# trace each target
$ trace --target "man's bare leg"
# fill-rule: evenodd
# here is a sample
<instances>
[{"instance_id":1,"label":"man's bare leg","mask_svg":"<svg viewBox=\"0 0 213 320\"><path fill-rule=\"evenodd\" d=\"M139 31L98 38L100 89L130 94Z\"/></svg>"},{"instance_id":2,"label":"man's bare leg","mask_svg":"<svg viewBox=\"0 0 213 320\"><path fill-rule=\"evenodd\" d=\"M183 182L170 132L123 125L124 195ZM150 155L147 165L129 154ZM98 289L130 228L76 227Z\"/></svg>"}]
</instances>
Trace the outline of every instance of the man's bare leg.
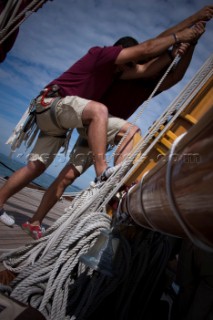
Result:
<instances>
[{"instance_id":1,"label":"man's bare leg","mask_svg":"<svg viewBox=\"0 0 213 320\"><path fill-rule=\"evenodd\" d=\"M45 193L37 210L33 217L29 220L32 225L40 225L42 222L44 218L49 211L57 202L65 191L66 187L73 183L76 178L80 175L73 165L69 164L67 164L62 170L58 176L50 186Z\"/></svg>"},{"instance_id":2,"label":"man's bare leg","mask_svg":"<svg viewBox=\"0 0 213 320\"><path fill-rule=\"evenodd\" d=\"M67 186L73 183L76 178L80 175L79 173L72 164L67 164L62 170L58 176L47 190L44 195L40 204L36 212L30 222L33 225L40 225L48 212L53 207L63 194ZM117 153L116 164L120 163L125 157L132 149L133 145L133 137L135 133L139 131L138 127L134 126L130 131L128 135L120 147ZM126 132L130 125L131 124L126 124L119 132L122 136ZM98 152L103 152L103 149L101 149L99 144L96 146L97 141L94 142L95 146L92 150L98 146ZM101 159L104 163L102 168L105 170L106 166L104 155ZM102 143L104 137L101 137L98 143ZM102 135L98 135L99 138ZM98 129L101 131L101 128ZM103 172L102 170L100 174Z\"/></svg>"},{"instance_id":3,"label":"man's bare leg","mask_svg":"<svg viewBox=\"0 0 213 320\"><path fill-rule=\"evenodd\" d=\"M97 176L101 175L107 167L106 159L105 157L107 141L107 136L108 114L108 110L103 104L92 101L87 104L82 114L82 119L83 123L88 125L88 143L92 151L94 162L95 170Z\"/></svg>"},{"instance_id":4,"label":"man's bare leg","mask_svg":"<svg viewBox=\"0 0 213 320\"><path fill-rule=\"evenodd\" d=\"M26 186L33 180L43 173L46 169L44 164L42 162L38 161L29 161L29 162L26 166L21 168L12 174L10 178L7 180L3 186L0 191L0 208L2 208L6 201L12 196Z\"/></svg>"},{"instance_id":5,"label":"man's bare leg","mask_svg":"<svg viewBox=\"0 0 213 320\"><path fill-rule=\"evenodd\" d=\"M141 130L136 126L132 126L130 123L126 123L121 129L117 135L115 141L116 143L120 143L119 142L125 134L127 130L131 127L126 137L119 148L116 150L116 154L114 160L114 161L116 165L122 162L129 154L133 148L133 139L135 134Z\"/></svg>"},{"instance_id":6,"label":"man's bare leg","mask_svg":"<svg viewBox=\"0 0 213 320\"><path fill-rule=\"evenodd\" d=\"M86 106L83 112L82 117L82 122L86 125L88 125L88 142L93 154L94 159L94 163L97 176L101 174L105 170L107 166L105 158L106 147L107 141L107 135L108 113L107 108L103 105L97 102L91 101ZM30 222L33 225L40 225L42 221L48 212L56 203L59 200L67 186L74 182L75 179L80 175L78 171L71 164L67 164L45 193L39 206L36 212Z\"/></svg>"}]
</instances>

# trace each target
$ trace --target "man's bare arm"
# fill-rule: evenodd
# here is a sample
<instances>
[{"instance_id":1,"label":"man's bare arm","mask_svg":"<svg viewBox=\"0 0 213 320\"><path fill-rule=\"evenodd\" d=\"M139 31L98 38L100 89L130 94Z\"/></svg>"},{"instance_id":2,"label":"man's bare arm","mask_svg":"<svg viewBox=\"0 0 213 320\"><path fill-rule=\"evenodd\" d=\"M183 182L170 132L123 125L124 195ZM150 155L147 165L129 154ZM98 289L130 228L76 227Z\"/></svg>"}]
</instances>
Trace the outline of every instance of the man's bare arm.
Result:
<instances>
[{"instance_id":1,"label":"man's bare arm","mask_svg":"<svg viewBox=\"0 0 213 320\"><path fill-rule=\"evenodd\" d=\"M182 30L186 28L189 28L196 24L198 22L202 21L206 22L210 20L213 16L213 5L209 5L204 7L200 10L189 17L185 19L179 23L172 27L159 34L158 37L160 37L165 36L170 34L175 33Z\"/></svg>"},{"instance_id":2,"label":"man's bare arm","mask_svg":"<svg viewBox=\"0 0 213 320\"><path fill-rule=\"evenodd\" d=\"M174 46L172 52L171 51L172 57L168 54L168 50L167 50L162 54L155 58L143 64L136 64L134 68L126 68L123 70L122 79L146 78L154 77L158 77L162 70L165 70L166 66L167 68L172 61L178 53L181 57L182 56L186 53L188 46L189 48L189 43L178 43L180 44ZM205 24L204 22L200 22L193 26L193 29L197 30L197 36L194 40L194 43L196 43L200 37L205 31ZM184 74L186 70L184 70L183 73Z\"/></svg>"},{"instance_id":3,"label":"man's bare arm","mask_svg":"<svg viewBox=\"0 0 213 320\"><path fill-rule=\"evenodd\" d=\"M184 42L189 42L189 43L193 41L200 36L199 31L193 28L186 28L185 30L179 31L174 35L163 36L149 40L132 47L122 49L117 58L115 62L118 65L125 64L132 61L136 62L142 60L146 61L148 59L152 59L160 55L164 52L170 47L177 43L181 42L186 43Z\"/></svg>"}]
</instances>

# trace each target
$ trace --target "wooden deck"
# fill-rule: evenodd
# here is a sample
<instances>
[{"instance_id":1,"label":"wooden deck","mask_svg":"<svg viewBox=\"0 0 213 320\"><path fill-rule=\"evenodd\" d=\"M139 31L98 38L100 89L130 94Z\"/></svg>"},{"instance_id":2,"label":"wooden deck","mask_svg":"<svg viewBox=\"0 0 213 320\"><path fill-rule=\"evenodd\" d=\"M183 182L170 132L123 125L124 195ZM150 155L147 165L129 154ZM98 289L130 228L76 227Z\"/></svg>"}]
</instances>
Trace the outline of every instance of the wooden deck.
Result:
<instances>
[{"instance_id":1,"label":"wooden deck","mask_svg":"<svg viewBox=\"0 0 213 320\"><path fill-rule=\"evenodd\" d=\"M35 241L21 229L21 224L26 221L31 217L32 217L38 206L44 193L44 191L26 187L22 190L9 199L5 205L5 209L8 214L14 216L16 223L13 227L9 227L0 222L0 255L4 252L23 246L30 241ZM52 225L54 221L58 219L63 213L65 208L69 207L70 203L70 200L63 199L60 201L58 201L56 205L50 210L43 223L46 228ZM6 180L1 177L0 178L0 188ZM0 264L0 270L3 268Z\"/></svg>"}]
</instances>

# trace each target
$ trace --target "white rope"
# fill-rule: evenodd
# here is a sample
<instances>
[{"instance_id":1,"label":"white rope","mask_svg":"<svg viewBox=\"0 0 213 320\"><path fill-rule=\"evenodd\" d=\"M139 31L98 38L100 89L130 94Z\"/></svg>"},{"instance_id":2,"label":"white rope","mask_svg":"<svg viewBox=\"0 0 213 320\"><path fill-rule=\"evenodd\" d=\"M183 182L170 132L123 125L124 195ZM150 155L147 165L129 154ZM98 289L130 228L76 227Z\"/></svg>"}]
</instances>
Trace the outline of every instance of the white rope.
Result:
<instances>
[{"instance_id":1,"label":"white rope","mask_svg":"<svg viewBox=\"0 0 213 320\"><path fill-rule=\"evenodd\" d=\"M161 138L171 125L192 100L198 92L202 87L204 83L208 81L213 74L213 55L211 55L190 82L181 93L175 100L168 108L165 112L152 126L149 132L145 135L144 139L141 139L129 155L123 162L116 175L112 175L109 179L104 185L99 194L101 199L101 192L103 188L107 188L108 192L106 197L104 201L101 201L104 207L110 200L115 193L121 188L125 181L129 179L140 163L142 163L149 152L153 147ZM141 151L142 153L140 157L134 165L130 169L129 167L133 162L135 158ZM164 129L161 130L162 125L164 125ZM152 143L149 142L153 139ZM156 133L158 133L156 138ZM148 145L146 149L145 148Z\"/></svg>"},{"instance_id":2,"label":"white rope","mask_svg":"<svg viewBox=\"0 0 213 320\"><path fill-rule=\"evenodd\" d=\"M152 98L153 98L163 82L169 73L176 64L180 57L178 54L169 66L162 77L159 81L154 89L148 98L139 108L135 115L135 116L131 122L131 123L128 129L116 147L116 149L113 153L109 160L113 157L114 157L117 151L122 144L125 139L128 135L130 131L136 123L139 118L140 118L142 114L145 110L149 104Z\"/></svg>"},{"instance_id":3,"label":"white rope","mask_svg":"<svg viewBox=\"0 0 213 320\"><path fill-rule=\"evenodd\" d=\"M93 213L86 214L83 220L77 220L75 226L72 226L72 232L66 231L63 237L61 237L59 243L55 246L54 250L50 250L46 255L34 262L33 266L23 269L14 282L15 288L10 296L15 297L24 302L27 302L28 297L32 294L31 290L37 286L37 283L45 283L45 292L43 292L41 301L39 303L39 310L43 312L51 299L55 300L59 299L60 294L59 293L65 284L68 285L67 279L69 278L69 275L78 264L80 255L86 253L97 237L101 229L110 227L110 219L108 215L91 212ZM52 316L51 319L63 319L64 317L58 317ZM83 273L85 272L85 267L80 266ZM63 292L61 292L62 296L63 298Z\"/></svg>"},{"instance_id":4,"label":"white rope","mask_svg":"<svg viewBox=\"0 0 213 320\"><path fill-rule=\"evenodd\" d=\"M157 124L153 125L150 132L145 137L143 141L140 141L120 167L106 182L101 185L92 186L81 193L71 204L64 215L55 222L54 225L47 230L44 237L37 241L32 242L14 252L3 255L1 259L8 270L16 272L20 272L12 284L13 290L11 296L25 302L31 295L32 291L38 292L32 299L33 304L40 309L47 319L74 319L76 315L75 310L76 303L74 290L75 284L82 280L81 284L78 288L79 296L85 303L81 310L86 313L89 307L83 297L85 288L90 287L88 290L93 290L91 283L87 281L93 274L91 270L86 270L84 266L79 261L79 256L87 251L94 242L101 230L105 228L109 229L111 224L111 219L108 215L104 213L106 205L112 197L120 188L133 171L144 159L151 147L149 143L151 138L160 128L162 122L169 121L163 130L168 130L168 124L172 124L171 114L176 110L176 117L178 113L176 108L180 101L184 103L192 97L202 81L206 81L207 76L212 72L212 56L196 77L196 85L193 81L187 88L187 91L168 110L160 119ZM65 315L68 294L70 299L74 303L71 307L72 315ZM143 150L148 144L148 147L141 156L138 163L133 165L132 163L137 154ZM163 129L155 140L155 144L162 135ZM99 293L95 292L93 298L95 302ZM108 287L103 285L102 278L101 277L102 288ZM81 311L77 310L79 314L83 318ZM72 276L72 272L76 274L76 278ZM108 280L108 285L113 283ZM56 305L51 304L53 300ZM127 171L131 165L131 170ZM60 300L57 304L57 302L60 296Z\"/></svg>"}]
</instances>

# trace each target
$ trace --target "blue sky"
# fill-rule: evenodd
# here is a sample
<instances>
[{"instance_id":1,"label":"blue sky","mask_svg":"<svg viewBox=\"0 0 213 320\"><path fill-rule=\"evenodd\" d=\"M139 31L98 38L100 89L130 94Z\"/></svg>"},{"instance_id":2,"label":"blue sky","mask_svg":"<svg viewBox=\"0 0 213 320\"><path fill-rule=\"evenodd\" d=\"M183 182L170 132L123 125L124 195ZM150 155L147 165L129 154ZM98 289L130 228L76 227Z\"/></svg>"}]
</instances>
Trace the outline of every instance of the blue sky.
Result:
<instances>
[{"instance_id":1,"label":"blue sky","mask_svg":"<svg viewBox=\"0 0 213 320\"><path fill-rule=\"evenodd\" d=\"M167 28L177 23L210 3L205 0L174 1L170 0L131 0L55 0L46 4L38 12L31 15L21 26L19 35L13 48L8 55L6 60L0 65L0 126L1 130L0 141L0 152L9 155L10 151L5 142L11 133L13 128L19 120L31 100L46 84L59 75L83 55L87 52L90 47L97 45L111 45L119 38L126 35L133 36L141 42L156 36ZM205 33L201 38L196 48L192 62L183 80L173 88L153 99L141 118L136 124L141 127L143 133L180 92L213 51L212 35L213 31L213 21L207 24ZM94 170L90 169L74 183L80 187L86 187L90 181L94 179ZM65 157L60 155L50 167L47 172L55 176L66 162ZM78 133L74 132L70 145L71 150ZM22 156L21 161L26 162L26 155ZM14 154L16 158L23 149Z\"/></svg>"}]
</instances>

